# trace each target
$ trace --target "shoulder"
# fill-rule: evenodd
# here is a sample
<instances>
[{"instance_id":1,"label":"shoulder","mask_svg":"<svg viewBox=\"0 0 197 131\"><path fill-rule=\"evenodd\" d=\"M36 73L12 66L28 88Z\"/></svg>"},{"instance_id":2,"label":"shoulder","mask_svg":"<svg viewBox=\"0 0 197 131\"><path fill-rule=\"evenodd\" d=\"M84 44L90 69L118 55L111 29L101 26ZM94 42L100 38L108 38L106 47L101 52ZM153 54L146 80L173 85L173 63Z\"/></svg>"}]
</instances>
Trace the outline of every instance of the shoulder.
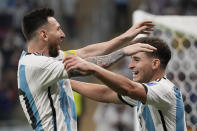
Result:
<instances>
[{"instance_id":1,"label":"shoulder","mask_svg":"<svg viewBox=\"0 0 197 131\"><path fill-rule=\"evenodd\" d=\"M73 55L77 55L77 51L75 50L66 50L68 51L59 50L59 55L55 58L54 59L61 61L67 56Z\"/></svg>"},{"instance_id":2,"label":"shoulder","mask_svg":"<svg viewBox=\"0 0 197 131\"><path fill-rule=\"evenodd\" d=\"M55 64L56 65L61 63L60 61L53 59L55 58L44 56L32 54L28 54L30 55L26 55L21 58L19 62L19 65L24 65L28 67L34 67L39 68L46 69L50 66Z\"/></svg>"},{"instance_id":3,"label":"shoulder","mask_svg":"<svg viewBox=\"0 0 197 131\"><path fill-rule=\"evenodd\" d=\"M144 84L147 88L147 99L146 104L149 104L154 105L160 107L162 107L162 105L171 105L172 103L172 99L175 99L174 94L174 84L166 78L163 78L157 81L154 81L150 83L146 83Z\"/></svg>"},{"instance_id":4,"label":"shoulder","mask_svg":"<svg viewBox=\"0 0 197 131\"><path fill-rule=\"evenodd\" d=\"M59 55L53 59L60 61L61 61L65 58L65 54L64 51L60 50L59 51Z\"/></svg>"},{"instance_id":5,"label":"shoulder","mask_svg":"<svg viewBox=\"0 0 197 131\"><path fill-rule=\"evenodd\" d=\"M161 79L159 79L157 80L149 83L145 83L142 85L146 86L148 91L151 89L152 90L156 90L168 93L171 91L174 86L174 84L166 78L165 77Z\"/></svg>"}]
</instances>

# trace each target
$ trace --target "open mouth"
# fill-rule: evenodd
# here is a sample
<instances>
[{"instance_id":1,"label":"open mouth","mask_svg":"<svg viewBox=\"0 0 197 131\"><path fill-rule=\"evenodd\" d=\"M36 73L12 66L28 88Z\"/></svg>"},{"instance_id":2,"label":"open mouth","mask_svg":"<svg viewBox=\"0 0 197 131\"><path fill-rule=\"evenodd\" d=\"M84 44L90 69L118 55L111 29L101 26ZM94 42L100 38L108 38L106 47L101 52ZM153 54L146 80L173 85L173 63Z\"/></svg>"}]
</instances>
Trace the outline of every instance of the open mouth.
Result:
<instances>
[{"instance_id":1,"label":"open mouth","mask_svg":"<svg viewBox=\"0 0 197 131\"><path fill-rule=\"evenodd\" d=\"M133 75L133 77L137 76L139 73L139 71L132 71Z\"/></svg>"}]
</instances>

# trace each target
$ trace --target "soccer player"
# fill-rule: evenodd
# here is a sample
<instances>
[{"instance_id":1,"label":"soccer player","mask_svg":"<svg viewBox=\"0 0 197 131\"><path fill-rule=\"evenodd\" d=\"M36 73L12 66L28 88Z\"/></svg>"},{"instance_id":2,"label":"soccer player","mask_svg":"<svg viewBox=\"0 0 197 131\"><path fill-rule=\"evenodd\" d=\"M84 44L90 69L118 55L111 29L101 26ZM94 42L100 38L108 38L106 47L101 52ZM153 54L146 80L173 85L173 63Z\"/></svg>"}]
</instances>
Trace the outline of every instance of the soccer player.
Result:
<instances>
[{"instance_id":1,"label":"soccer player","mask_svg":"<svg viewBox=\"0 0 197 131\"><path fill-rule=\"evenodd\" d=\"M75 106L71 87L69 77L77 74L76 71L71 72L67 73L61 60L63 60L66 55L72 54L77 55L82 58L88 58L88 60L93 62L102 66L109 65L118 59L124 56L123 50L119 50L115 52L111 52L116 49L123 45L123 43L131 41L138 33L146 34L153 30L152 27L153 25L151 21L145 21L135 25L127 31L121 35L109 41L90 45L86 47L76 50L72 50L64 52L60 50L60 45L65 37L65 35L61 28L59 24L54 17L54 11L50 9L46 8L41 9L37 9L26 14L23 19L22 27L23 33L26 38L28 43L27 51L23 51L20 58L18 66L18 71L17 75L18 81L19 98L24 112L27 118L33 129L37 131L43 130L48 131L52 130L57 131L76 131L77 129ZM143 46L139 45L132 45L128 47L130 48L137 47L137 49L142 50L152 50L152 46L151 48L150 45ZM112 54L107 55L104 57L93 57L91 56L104 55L110 53ZM116 56L115 58L111 56Z\"/></svg>"},{"instance_id":2,"label":"soccer player","mask_svg":"<svg viewBox=\"0 0 197 131\"><path fill-rule=\"evenodd\" d=\"M132 70L133 76L133 81L123 76L106 70L92 63L87 62L82 59L75 56L70 56L65 59L64 63L67 71L71 71L73 69L77 69L86 72L91 73L108 86L103 85L87 83L71 80L71 85L73 89L79 93L95 100L103 102L118 103L123 103L127 104L131 106L137 106L141 131L186 131L186 127L184 111L184 107L181 93L175 85L165 77L165 70L168 63L171 57L171 52L167 44L163 41L157 38L143 37L145 38L140 38L134 41L134 43L146 43L158 48L152 52L137 52L130 48L123 48L126 55L131 56L132 60L128 67Z\"/></svg>"}]
</instances>

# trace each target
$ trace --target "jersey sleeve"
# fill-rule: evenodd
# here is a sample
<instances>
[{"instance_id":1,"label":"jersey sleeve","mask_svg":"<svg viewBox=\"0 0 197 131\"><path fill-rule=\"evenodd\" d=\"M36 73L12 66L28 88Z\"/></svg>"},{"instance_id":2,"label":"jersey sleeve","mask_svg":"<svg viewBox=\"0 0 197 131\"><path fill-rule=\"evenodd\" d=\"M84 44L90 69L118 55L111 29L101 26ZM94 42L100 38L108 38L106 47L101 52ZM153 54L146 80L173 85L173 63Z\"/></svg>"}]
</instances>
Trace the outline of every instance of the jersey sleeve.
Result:
<instances>
[{"instance_id":1,"label":"jersey sleeve","mask_svg":"<svg viewBox=\"0 0 197 131\"><path fill-rule=\"evenodd\" d=\"M168 104L169 105L170 105L172 97L172 93L171 93L169 88L164 83L160 82L152 82L154 83L149 83L143 84L144 86L147 90L147 94L146 105L152 105L160 109L161 108L166 108Z\"/></svg>"},{"instance_id":2,"label":"jersey sleeve","mask_svg":"<svg viewBox=\"0 0 197 131\"><path fill-rule=\"evenodd\" d=\"M48 86L49 86L55 83L59 80L66 78L68 78L68 76L67 72L64 68L64 63L63 65L62 61L55 60L52 58L45 58L39 61L43 61L38 63L39 66L35 66L31 72L33 73L32 76L35 80L36 78L39 84L40 83L43 87Z\"/></svg>"},{"instance_id":3,"label":"jersey sleeve","mask_svg":"<svg viewBox=\"0 0 197 131\"><path fill-rule=\"evenodd\" d=\"M131 106L132 107L136 106L138 101L131 98L127 96L123 96L119 94L118 93L118 98L124 103Z\"/></svg>"}]
</instances>

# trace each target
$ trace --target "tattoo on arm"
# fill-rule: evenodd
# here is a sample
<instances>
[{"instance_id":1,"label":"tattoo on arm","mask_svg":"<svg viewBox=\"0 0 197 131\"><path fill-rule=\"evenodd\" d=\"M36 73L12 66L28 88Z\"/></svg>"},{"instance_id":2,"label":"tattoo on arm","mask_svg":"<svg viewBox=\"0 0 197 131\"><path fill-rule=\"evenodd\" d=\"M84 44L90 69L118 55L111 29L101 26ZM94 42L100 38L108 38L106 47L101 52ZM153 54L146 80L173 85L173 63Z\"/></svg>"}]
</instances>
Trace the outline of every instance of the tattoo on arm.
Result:
<instances>
[{"instance_id":1,"label":"tattoo on arm","mask_svg":"<svg viewBox=\"0 0 197 131\"><path fill-rule=\"evenodd\" d=\"M84 60L86 60L97 65L102 66L100 67L105 67L105 68L110 66L110 65L114 63L125 56L125 55L122 49L119 50L114 52L113 52L107 55L101 56L89 57Z\"/></svg>"},{"instance_id":2,"label":"tattoo on arm","mask_svg":"<svg viewBox=\"0 0 197 131\"><path fill-rule=\"evenodd\" d=\"M68 73L69 78L72 77L84 76L84 75L80 70L76 69L72 70L69 72ZM87 72L86 76L89 75Z\"/></svg>"},{"instance_id":3,"label":"tattoo on arm","mask_svg":"<svg viewBox=\"0 0 197 131\"><path fill-rule=\"evenodd\" d=\"M90 57L86 58L85 60L100 66L105 68L110 66L110 65L114 63L125 56L125 55L122 49L119 50L114 52L113 52L107 55L100 56ZM74 70L73 70L68 73L69 77L74 77L88 75L91 73L86 73L76 69Z\"/></svg>"}]
</instances>

